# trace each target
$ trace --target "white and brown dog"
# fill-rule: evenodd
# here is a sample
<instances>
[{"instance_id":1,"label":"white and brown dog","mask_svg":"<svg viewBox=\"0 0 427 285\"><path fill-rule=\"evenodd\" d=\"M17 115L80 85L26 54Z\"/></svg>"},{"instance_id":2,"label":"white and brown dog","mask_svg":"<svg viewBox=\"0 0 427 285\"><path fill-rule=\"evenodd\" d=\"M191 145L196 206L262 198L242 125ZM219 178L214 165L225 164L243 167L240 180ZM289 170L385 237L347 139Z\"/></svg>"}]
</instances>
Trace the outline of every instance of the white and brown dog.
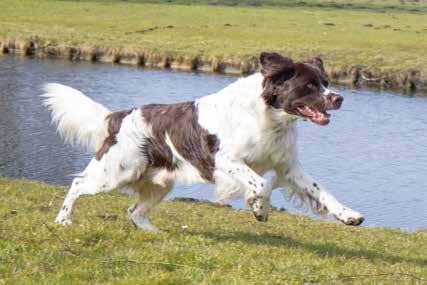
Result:
<instances>
[{"instance_id":1,"label":"white and brown dog","mask_svg":"<svg viewBox=\"0 0 427 285\"><path fill-rule=\"evenodd\" d=\"M296 134L296 118L306 118L319 125L327 125L331 116L325 111L340 108L343 98L327 88L328 84L321 59L317 58L295 63L291 59L276 53L262 53L260 57L261 72L239 80L216 93L191 102L164 105L152 104L120 112L112 112L74 89L58 84L49 84L45 86L44 103L52 113L52 119L63 138L71 144L77 143L94 152L94 156L85 170L74 180L56 219L57 223L64 225L70 224L74 204L79 195L100 193L120 189L131 189L138 197L137 203L128 210L131 221L142 230L158 230L149 221L147 215L151 209L163 199L175 182L186 183L216 183L218 201L223 203L235 198L244 197L258 221L266 221L268 217L270 196L273 189L282 187L282 192L294 195L311 207L315 213L329 213L347 225L360 225L364 219L361 214L341 204L320 184L304 173L297 159ZM263 174L272 170L275 174L272 179L264 179Z\"/></svg>"}]
</instances>

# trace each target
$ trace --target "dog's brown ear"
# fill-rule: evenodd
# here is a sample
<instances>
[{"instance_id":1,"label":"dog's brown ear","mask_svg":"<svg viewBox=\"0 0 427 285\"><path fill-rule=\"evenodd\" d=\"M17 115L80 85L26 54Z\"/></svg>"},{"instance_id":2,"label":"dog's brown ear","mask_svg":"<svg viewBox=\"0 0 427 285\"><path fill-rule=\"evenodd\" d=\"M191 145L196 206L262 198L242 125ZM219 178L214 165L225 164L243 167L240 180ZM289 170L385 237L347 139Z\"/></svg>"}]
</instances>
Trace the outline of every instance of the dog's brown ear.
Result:
<instances>
[{"instance_id":1,"label":"dog's brown ear","mask_svg":"<svg viewBox=\"0 0 427 285\"><path fill-rule=\"evenodd\" d=\"M318 68L323 72L325 72L324 67L323 60L319 57L314 57L312 58L306 59L302 62L304 63L307 63L316 66Z\"/></svg>"},{"instance_id":2,"label":"dog's brown ear","mask_svg":"<svg viewBox=\"0 0 427 285\"><path fill-rule=\"evenodd\" d=\"M273 53L263 52L260 54L261 74L267 78L271 78L281 73L286 73L293 74L294 70L294 63L291 58L286 57L274 52Z\"/></svg>"}]
</instances>

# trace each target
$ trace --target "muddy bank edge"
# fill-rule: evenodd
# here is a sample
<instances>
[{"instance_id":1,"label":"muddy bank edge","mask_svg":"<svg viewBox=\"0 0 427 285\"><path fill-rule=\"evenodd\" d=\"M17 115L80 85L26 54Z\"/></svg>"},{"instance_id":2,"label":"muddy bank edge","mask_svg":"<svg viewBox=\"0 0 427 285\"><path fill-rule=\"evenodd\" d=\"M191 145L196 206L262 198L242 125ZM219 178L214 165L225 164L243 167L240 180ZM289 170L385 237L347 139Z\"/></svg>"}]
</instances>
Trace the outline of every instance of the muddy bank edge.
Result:
<instances>
[{"instance_id":1,"label":"muddy bank edge","mask_svg":"<svg viewBox=\"0 0 427 285\"><path fill-rule=\"evenodd\" d=\"M165 53L134 49L118 48L109 48L89 46L73 46L47 43L42 40L28 40L0 38L0 54L12 54L42 58L49 58L66 59L72 61L82 61L125 64L153 68L220 73L224 74L243 75L254 73L258 68L258 55L237 59L231 59L215 57L205 58L199 56L173 55ZM354 87L365 87L398 90L405 92L427 92L427 79L421 70L414 69L390 71L377 71L364 69L361 64L356 63L350 66L331 66L326 63L326 71L332 82Z\"/></svg>"}]
</instances>

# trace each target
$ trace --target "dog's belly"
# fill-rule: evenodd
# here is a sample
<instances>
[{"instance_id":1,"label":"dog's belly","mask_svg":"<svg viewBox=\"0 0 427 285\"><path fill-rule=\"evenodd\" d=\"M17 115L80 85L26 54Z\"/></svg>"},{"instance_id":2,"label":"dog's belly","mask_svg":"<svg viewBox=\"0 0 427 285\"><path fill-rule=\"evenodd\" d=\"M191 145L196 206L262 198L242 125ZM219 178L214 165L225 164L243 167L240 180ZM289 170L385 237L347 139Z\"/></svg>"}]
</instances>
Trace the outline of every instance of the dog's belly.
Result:
<instances>
[{"instance_id":1,"label":"dog's belly","mask_svg":"<svg viewBox=\"0 0 427 285\"><path fill-rule=\"evenodd\" d=\"M280 167L275 165L271 160L265 161L248 163L248 166L261 176L270 171L275 171L275 173L278 169L276 168L280 168L280 171L285 170L290 168L291 164L291 162L285 162L280 164Z\"/></svg>"},{"instance_id":2,"label":"dog's belly","mask_svg":"<svg viewBox=\"0 0 427 285\"><path fill-rule=\"evenodd\" d=\"M171 184L178 183L189 185L197 183L208 183L210 182L200 176L200 172L195 168L190 165L183 168L178 168L174 170L170 170L163 168L149 169L145 175L145 177L149 179L154 184L158 185L162 187L166 187Z\"/></svg>"},{"instance_id":3,"label":"dog's belly","mask_svg":"<svg viewBox=\"0 0 427 285\"><path fill-rule=\"evenodd\" d=\"M259 161L255 162L247 163L248 166L257 173L261 175L268 171L273 170L273 167L270 161Z\"/></svg>"}]
</instances>

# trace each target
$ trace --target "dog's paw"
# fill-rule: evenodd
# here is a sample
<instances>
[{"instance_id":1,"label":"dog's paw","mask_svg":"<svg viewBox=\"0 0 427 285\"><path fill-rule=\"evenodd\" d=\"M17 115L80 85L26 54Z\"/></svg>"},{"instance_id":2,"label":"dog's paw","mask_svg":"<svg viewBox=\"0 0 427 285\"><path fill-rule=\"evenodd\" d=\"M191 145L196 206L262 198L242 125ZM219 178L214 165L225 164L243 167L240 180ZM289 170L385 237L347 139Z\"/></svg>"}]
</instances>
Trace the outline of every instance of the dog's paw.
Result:
<instances>
[{"instance_id":1,"label":"dog's paw","mask_svg":"<svg viewBox=\"0 0 427 285\"><path fill-rule=\"evenodd\" d=\"M354 218L350 218L345 221L342 221L345 225L358 226L362 224L364 220L364 219L363 215L362 217Z\"/></svg>"},{"instance_id":2,"label":"dog's paw","mask_svg":"<svg viewBox=\"0 0 427 285\"><path fill-rule=\"evenodd\" d=\"M246 201L248 204L252 209L253 214L257 220L261 222L265 222L268 221L268 216L269 212L270 204L267 198L261 196L257 196L253 196L247 197Z\"/></svg>"},{"instance_id":3,"label":"dog's paw","mask_svg":"<svg viewBox=\"0 0 427 285\"><path fill-rule=\"evenodd\" d=\"M141 231L148 232L159 233L161 232L157 227L152 224L151 223L146 216L133 215L135 208L136 207L132 207L128 209L128 215L130 220L134 227L140 229Z\"/></svg>"},{"instance_id":4,"label":"dog's paw","mask_svg":"<svg viewBox=\"0 0 427 285\"><path fill-rule=\"evenodd\" d=\"M347 208L348 209L343 209L343 212L336 214L334 214L334 217L338 220L346 225L357 226L358 226L363 223L364 219L363 215L357 212Z\"/></svg>"},{"instance_id":5,"label":"dog's paw","mask_svg":"<svg viewBox=\"0 0 427 285\"><path fill-rule=\"evenodd\" d=\"M136 221L135 221L131 218L130 220L135 228L137 228L142 231L145 232L160 233L161 231L155 226L149 222L147 221L142 222Z\"/></svg>"},{"instance_id":6,"label":"dog's paw","mask_svg":"<svg viewBox=\"0 0 427 285\"><path fill-rule=\"evenodd\" d=\"M70 219L65 218L58 216L57 218L56 216L55 223L63 226L71 225L72 224L72 220Z\"/></svg>"},{"instance_id":7,"label":"dog's paw","mask_svg":"<svg viewBox=\"0 0 427 285\"><path fill-rule=\"evenodd\" d=\"M160 233L162 232L155 226L150 223L151 224L148 224L142 225L138 227L141 231L145 232Z\"/></svg>"}]
</instances>

